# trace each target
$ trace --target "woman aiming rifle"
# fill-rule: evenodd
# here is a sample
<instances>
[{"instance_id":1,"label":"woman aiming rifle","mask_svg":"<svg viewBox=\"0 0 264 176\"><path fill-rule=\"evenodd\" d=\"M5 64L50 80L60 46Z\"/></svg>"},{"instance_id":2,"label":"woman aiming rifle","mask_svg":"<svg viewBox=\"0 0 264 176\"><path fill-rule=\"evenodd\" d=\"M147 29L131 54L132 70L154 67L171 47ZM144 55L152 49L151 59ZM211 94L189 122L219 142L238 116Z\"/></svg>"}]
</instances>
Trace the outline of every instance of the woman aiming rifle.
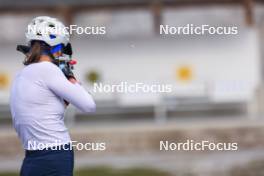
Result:
<instances>
[{"instance_id":1,"label":"woman aiming rifle","mask_svg":"<svg viewBox=\"0 0 264 176\"><path fill-rule=\"evenodd\" d=\"M20 173L21 176L72 176L73 172L74 158L71 146L71 140L67 129L64 123L64 111L69 102L82 111L87 112L94 112L96 106L94 101L90 94L77 82L70 69L67 69L67 62L65 65L65 49L69 42L69 34L67 31L59 32L53 29L65 29L65 27L61 22L54 18L46 17L37 17L29 24L28 29L36 29L26 31L26 36L29 48L24 63L25 67L18 73L13 82L10 99L10 104L12 115L13 125L22 143L25 150L25 156ZM51 146L46 148L39 148L35 146Z\"/></svg>"}]
</instances>

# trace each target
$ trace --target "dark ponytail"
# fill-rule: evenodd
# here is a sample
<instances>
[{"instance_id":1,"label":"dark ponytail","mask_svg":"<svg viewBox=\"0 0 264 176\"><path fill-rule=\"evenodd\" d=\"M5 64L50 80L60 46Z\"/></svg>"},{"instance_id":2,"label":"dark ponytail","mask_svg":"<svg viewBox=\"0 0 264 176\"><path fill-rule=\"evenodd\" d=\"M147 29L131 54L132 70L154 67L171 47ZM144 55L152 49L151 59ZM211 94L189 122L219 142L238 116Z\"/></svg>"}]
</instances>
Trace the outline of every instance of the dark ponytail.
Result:
<instances>
[{"instance_id":1,"label":"dark ponytail","mask_svg":"<svg viewBox=\"0 0 264 176\"><path fill-rule=\"evenodd\" d=\"M27 54L25 59L23 63L25 65L30 65L30 64L39 62L40 60L41 54L42 56L45 51L49 51L50 49L50 47L45 43L41 41L34 41L32 42L31 43L30 52Z\"/></svg>"}]
</instances>

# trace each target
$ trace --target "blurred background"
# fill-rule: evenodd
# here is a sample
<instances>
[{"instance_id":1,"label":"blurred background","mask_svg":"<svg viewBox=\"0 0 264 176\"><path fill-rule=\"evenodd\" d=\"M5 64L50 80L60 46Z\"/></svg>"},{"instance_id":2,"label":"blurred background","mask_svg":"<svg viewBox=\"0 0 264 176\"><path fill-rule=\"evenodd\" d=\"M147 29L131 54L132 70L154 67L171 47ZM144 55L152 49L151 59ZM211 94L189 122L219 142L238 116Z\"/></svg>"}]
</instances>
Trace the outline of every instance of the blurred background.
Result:
<instances>
[{"instance_id":1,"label":"blurred background","mask_svg":"<svg viewBox=\"0 0 264 176\"><path fill-rule=\"evenodd\" d=\"M73 107L68 107L65 117L66 123L71 133L72 139L81 142L105 142L107 150L103 151L76 151L75 160L76 175L98 175L177 176L264 176L264 126L263 122L264 100L264 47L264 6L262 0L121 0L69 0L47 1L20 0L14 1L0 0L0 121L0 176L18 175L24 154L22 147L12 126L11 115L9 109L9 89L16 72L23 68L24 55L16 51L16 44L25 44L25 32L27 25L34 17L42 15L56 17L68 25L73 24L80 26L106 27L106 34L82 35L72 35L73 56L78 62L74 71L76 76L95 98L97 105L97 112L93 114L83 114ZM212 142L238 142L238 151L178 151L166 152L158 150L160 140L175 142L185 142L189 139L196 141L208 140ZM98 93L92 91L94 82L106 84L117 84L121 82L141 82L147 84L167 84L172 85L173 91L169 93ZM213 26L238 26L238 35L159 35L160 24L175 26L184 26L188 24L201 25L205 24ZM25 86L25 93L30 93Z\"/></svg>"}]
</instances>

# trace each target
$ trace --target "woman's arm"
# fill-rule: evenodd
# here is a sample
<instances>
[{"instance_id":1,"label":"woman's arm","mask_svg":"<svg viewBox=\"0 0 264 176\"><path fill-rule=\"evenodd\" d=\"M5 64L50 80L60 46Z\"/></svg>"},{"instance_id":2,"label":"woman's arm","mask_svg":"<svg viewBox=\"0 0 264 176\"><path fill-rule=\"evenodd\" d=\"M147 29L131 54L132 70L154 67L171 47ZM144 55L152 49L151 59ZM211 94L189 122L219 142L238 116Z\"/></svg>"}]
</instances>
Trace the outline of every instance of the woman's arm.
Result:
<instances>
[{"instance_id":1,"label":"woman's arm","mask_svg":"<svg viewBox=\"0 0 264 176\"><path fill-rule=\"evenodd\" d=\"M77 107L79 109L84 112L94 112L96 108L95 102L94 101L92 97L78 82L73 83L68 80L67 79L63 74L61 70L54 64L53 63L45 62L46 63L42 63L45 71L45 74L42 76L44 77L44 81L48 88L52 91L58 96Z\"/></svg>"}]
</instances>

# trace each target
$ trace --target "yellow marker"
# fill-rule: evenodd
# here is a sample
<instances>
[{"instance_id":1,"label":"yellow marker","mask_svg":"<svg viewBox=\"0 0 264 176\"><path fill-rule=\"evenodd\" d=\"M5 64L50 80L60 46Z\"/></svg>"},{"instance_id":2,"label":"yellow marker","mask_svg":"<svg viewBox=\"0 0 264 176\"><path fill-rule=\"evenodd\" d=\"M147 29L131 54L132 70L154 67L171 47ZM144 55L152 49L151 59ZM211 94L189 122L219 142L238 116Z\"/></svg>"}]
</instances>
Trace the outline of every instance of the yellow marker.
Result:
<instances>
[{"instance_id":1,"label":"yellow marker","mask_svg":"<svg viewBox=\"0 0 264 176\"><path fill-rule=\"evenodd\" d=\"M99 81L100 77L99 73L97 71L93 70L89 72L86 74L86 80L91 83L95 83L95 82Z\"/></svg>"},{"instance_id":2,"label":"yellow marker","mask_svg":"<svg viewBox=\"0 0 264 176\"><path fill-rule=\"evenodd\" d=\"M4 73L0 73L0 89L3 89L8 87L9 85L9 79L8 75Z\"/></svg>"},{"instance_id":3,"label":"yellow marker","mask_svg":"<svg viewBox=\"0 0 264 176\"><path fill-rule=\"evenodd\" d=\"M192 80L193 76L191 67L189 66L182 66L178 68L177 71L177 76L178 80L183 81L188 81Z\"/></svg>"}]
</instances>

